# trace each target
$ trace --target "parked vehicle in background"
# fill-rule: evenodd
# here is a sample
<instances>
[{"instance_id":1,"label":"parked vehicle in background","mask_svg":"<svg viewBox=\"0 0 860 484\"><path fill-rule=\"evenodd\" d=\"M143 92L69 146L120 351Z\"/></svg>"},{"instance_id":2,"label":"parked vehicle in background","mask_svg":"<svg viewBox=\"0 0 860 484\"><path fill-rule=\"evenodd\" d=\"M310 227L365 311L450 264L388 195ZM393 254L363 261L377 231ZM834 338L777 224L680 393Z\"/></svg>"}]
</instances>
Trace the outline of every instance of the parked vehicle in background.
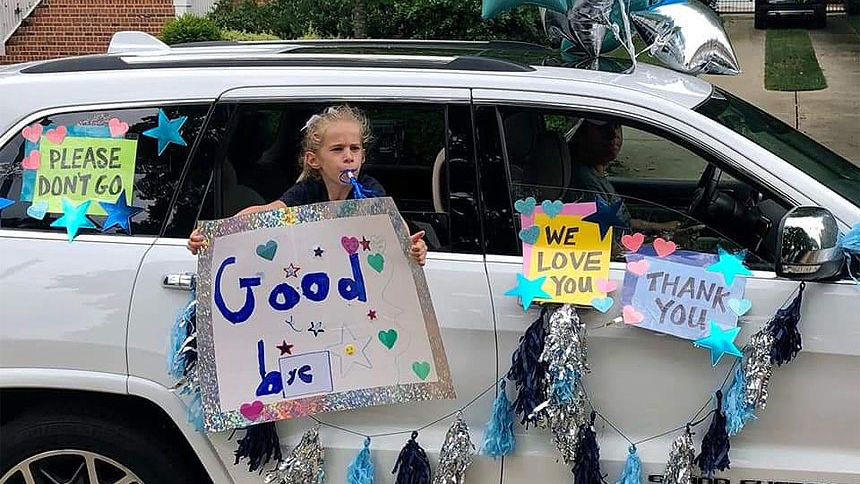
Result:
<instances>
[{"instance_id":1,"label":"parked vehicle in background","mask_svg":"<svg viewBox=\"0 0 860 484\"><path fill-rule=\"evenodd\" d=\"M827 0L755 0L755 16L754 25L756 29L763 29L767 28L769 22L774 19L791 18L805 18L811 21L814 28L822 28L826 27L827 18L826 16ZM846 9L849 2L854 0L846 0Z\"/></svg>"}]
</instances>

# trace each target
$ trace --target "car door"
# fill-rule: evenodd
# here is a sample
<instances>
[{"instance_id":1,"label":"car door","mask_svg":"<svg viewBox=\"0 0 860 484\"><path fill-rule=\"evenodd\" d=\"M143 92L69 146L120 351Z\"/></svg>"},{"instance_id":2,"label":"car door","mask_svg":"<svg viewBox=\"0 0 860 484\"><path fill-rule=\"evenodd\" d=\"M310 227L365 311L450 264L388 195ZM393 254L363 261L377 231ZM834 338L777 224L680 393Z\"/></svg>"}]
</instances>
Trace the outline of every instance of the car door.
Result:
<instances>
[{"instance_id":1,"label":"car door","mask_svg":"<svg viewBox=\"0 0 860 484\"><path fill-rule=\"evenodd\" d=\"M280 196L297 178L301 128L310 116L335 103L350 103L367 113L375 140L363 170L378 179L395 202L412 230L426 230L429 249L426 273L458 399L379 407L316 416L324 423L320 435L326 450L326 478L334 483L342 479L348 464L362 444L362 439L332 426L368 434L402 433L373 438L373 459L381 476L390 471L411 430L421 429L419 440L432 458L439 450L453 413L494 384L496 377L494 329L487 278L480 249L480 224L468 89L421 89L401 87L323 86L296 85L230 90L221 96L186 178L179 200L188 192L186 207L175 207L165 233L148 252L141 267L132 304L129 355L129 373L169 387L172 383L164 368L164 342L176 313L189 295L179 290L180 275L196 271L196 260L184 247L195 220L226 217L247 206L268 202ZM208 434L236 482L256 482L259 478L243 465L232 466L236 442L226 433ZM493 401L493 391L486 392L463 413L475 433L482 427ZM276 423L283 446L292 446L315 421L306 418ZM485 461L476 464L474 482L498 482L501 474L499 462ZM200 208L190 209L195 199Z\"/></svg>"},{"instance_id":2,"label":"car door","mask_svg":"<svg viewBox=\"0 0 860 484\"><path fill-rule=\"evenodd\" d=\"M747 341L797 289L799 282L776 277L773 267L774 235L781 215L791 206L815 204L812 191L803 194L779 180L763 179L765 172L721 139L722 132L703 132L702 120L683 121L668 114L679 106L662 106L655 97L653 110L617 102L549 94L477 89L473 91L479 155L479 169L485 204L486 256L498 332L502 365L510 365L510 355L526 327L538 317L535 304L525 314L517 299L503 294L516 284L515 275L522 271L522 253L513 201L528 196L569 202L583 199L571 182L572 163L577 163L576 143L566 137L584 119L595 119L599 124L614 121L623 126L625 141L614 168L608 174L609 183L618 178L617 191L634 218L654 224L650 235L676 239L681 247L712 253L718 244L751 251L747 263L754 269L747 281L745 297L752 301L752 310L741 319L739 342ZM856 466L844 466L844 459L858 448L860 394L843 391L846 381L857 381L860 365L856 289L846 281L807 283L802 311L803 352L793 365L776 370L770 390L772 403L732 441L732 469L717 476L734 479L842 480L859 472ZM606 315L589 308L578 311L587 324L590 374L586 379L592 403L633 441L659 436L637 447L646 475L662 475L670 443L679 432L661 433L682 426L719 386L731 363L726 358L713 370L705 353L683 340L617 324L620 309L618 304ZM705 175L719 177L718 190L739 201L753 192L758 202L755 220L728 238L728 228L716 222L699 225L697 239L685 238L673 229L675 219L689 226L686 210L692 201L679 195ZM506 459L503 482L563 482L569 479L569 468L558 461L558 451L543 432L518 428L518 453ZM618 476L627 456L628 443L600 419L596 425L603 471ZM626 268L622 258L613 257L611 278L621 283Z\"/></svg>"}]
</instances>

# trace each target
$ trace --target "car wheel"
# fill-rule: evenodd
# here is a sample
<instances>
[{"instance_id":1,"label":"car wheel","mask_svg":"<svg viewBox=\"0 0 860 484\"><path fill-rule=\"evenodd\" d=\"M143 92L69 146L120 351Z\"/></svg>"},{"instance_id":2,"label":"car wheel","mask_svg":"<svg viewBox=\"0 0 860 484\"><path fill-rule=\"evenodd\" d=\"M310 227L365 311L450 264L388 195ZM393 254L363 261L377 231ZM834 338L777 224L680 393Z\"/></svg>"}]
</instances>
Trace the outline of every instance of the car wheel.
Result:
<instances>
[{"instance_id":1,"label":"car wheel","mask_svg":"<svg viewBox=\"0 0 860 484\"><path fill-rule=\"evenodd\" d=\"M0 484L44 482L73 482L77 484L97 484L116 483L133 484L207 482L209 477L194 475L193 466L184 466L179 454L171 451L172 444L159 439L159 435L134 428L118 419L108 419L72 414L47 414L43 412L30 412L0 427Z\"/></svg>"}]
</instances>

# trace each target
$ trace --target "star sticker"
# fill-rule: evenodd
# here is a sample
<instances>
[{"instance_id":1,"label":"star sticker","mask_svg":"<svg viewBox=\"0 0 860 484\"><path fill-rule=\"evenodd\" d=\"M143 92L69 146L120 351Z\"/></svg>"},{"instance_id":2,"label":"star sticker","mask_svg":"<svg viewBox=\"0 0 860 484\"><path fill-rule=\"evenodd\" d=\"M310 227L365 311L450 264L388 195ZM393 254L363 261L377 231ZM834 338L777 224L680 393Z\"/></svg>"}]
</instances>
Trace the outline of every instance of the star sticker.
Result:
<instances>
[{"instance_id":1,"label":"star sticker","mask_svg":"<svg viewBox=\"0 0 860 484\"><path fill-rule=\"evenodd\" d=\"M723 354L727 353L741 358L743 355L734 343L735 340L741 328L737 327L726 330L722 330L713 320L709 320L710 328L708 336L696 340L693 344L697 347L704 347L711 350L711 354L712 366L716 366L720 360Z\"/></svg>"},{"instance_id":2,"label":"star sticker","mask_svg":"<svg viewBox=\"0 0 860 484\"><path fill-rule=\"evenodd\" d=\"M282 344L275 346L281 351L280 355L282 356L285 354L293 355L291 351L294 345L290 344L289 344L284 340L282 340Z\"/></svg>"},{"instance_id":3,"label":"star sticker","mask_svg":"<svg viewBox=\"0 0 860 484\"><path fill-rule=\"evenodd\" d=\"M325 332L322 321L318 322L314 322L312 321L308 330L308 332L313 332L315 337L319 337L319 333Z\"/></svg>"},{"instance_id":4,"label":"star sticker","mask_svg":"<svg viewBox=\"0 0 860 484\"><path fill-rule=\"evenodd\" d=\"M519 296L525 312L535 298L550 298L551 296L541 288L546 279L546 276L542 276L533 280L530 280L521 274L517 274L517 286L508 290L505 294L507 296Z\"/></svg>"},{"instance_id":5,"label":"star sticker","mask_svg":"<svg viewBox=\"0 0 860 484\"><path fill-rule=\"evenodd\" d=\"M360 243L362 247L362 250L366 251L370 251L371 250L370 245L372 243L363 236L362 237L362 241L361 239Z\"/></svg>"},{"instance_id":6,"label":"star sticker","mask_svg":"<svg viewBox=\"0 0 860 484\"><path fill-rule=\"evenodd\" d=\"M292 262L289 267L285 267L284 269L285 273L286 273L285 278L293 277L297 277L297 275L301 267L295 266Z\"/></svg>"},{"instance_id":7,"label":"star sticker","mask_svg":"<svg viewBox=\"0 0 860 484\"><path fill-rule=\"evenodd\" d=\"M316 257L322 257L325 250L318 246L313 250L315 258Z\"/></svg>"},{"instance_id":8,"label":"star sticker","mask_svg":"<svg viewBox=\"0 0 860 484\"><path fill-rule=\"evenodd\" d=\"M126 198L126 192L123 190L115 203L100 201L98 203L107 213L107 218L103 224L101 231L105 232L114 226L118 226L124 230L126 234L130 234L130 219L140 212L144 210L144 208L127 205Z\"/></svg>"},{"instance_id":9,"label":"star sticker","mask_svg":"<svg viewBox=\"0 0 860 484\"><path fill-rule=\"evenodd\" d=\"M6 198L0 197L0 210L2 210L14 204L14 200Z\"/></svg>"},{"instance_id":10,"label":"star sticker","mask_svg":"<svg viewBox=\"0 0 860 484\"><path fill-rule=\"evenodd\" d=\"M600 195L596 195L596 204L597 210L581 220L599 224L601 240L605 237L611 227L627 228L627 225L618 217L618 213L623 203L622 199L610 204L605 201Z\"/></svg>"},{"instance_id":11,"label":"star sticker","mask_svg":"<svg viewBox=\"0 0 860 484\"><path fill-rule=\"evenodd\" d=\"M366 368L373 368L372 364L365 353L366 348L370 343L371 337L356 338L350 329L344 326L340 328L341 337L339 342L326 348L331 350L330 355L334 358L338 358L340 374L343 378L354 366L360 366Z\"/></svg>"},{"instance_id":12,"label":"star sticker","mask_svg":"<svg viewBox=\"0 0 860 484\"><path fill-rule=\"evenodd\" d=\"M91 203L91 200L87 200L75 207L67 198L62 199L63 216L51 223L51 227L66 227L69 242L73 241L77 234L80 228L97 228L95 224L87 217L86 213Z\"/></svg>"},{"instance_id":13,"label":"star sticker","mask_svg":"<svg viewBox=\"0 0 860 484\"><path fill-rule=\"evenodd\" d=\"M187 116L183 116L173 119L169 119L162 109L158 110L158 126L144 131L142 135L158 139L158 155L160 156L170 143L173 143L182 146L187 146L187 144L180 134L180 129L187 120Z\"/></svg>"},{"instance_id":14,"label":"star sticker","mask_svg":"<svg viewBox=\"0 0 860 484\"><path fill-rule=\"evenodd\" d=\"M732 284L736 275L745 276L751 276L752 272L747 267L743 265L743 261L746 255L745 249L732 254L724 250L723 248L718 246L718 261L708 266L705 270L713 272L720 272L723 276L724 280L729 287Z\"/></svg>"},{"instance_id":15,"label":"star sticker","mask_svg":"<svg viewBox=\"0 0 860 484\"><path fill-rule=\"evenodd\" d=\"M374 310L369 310L367 314L367 317L371 320L375 320L377 317L377 312Z\"/></svg>"}]
</instances>

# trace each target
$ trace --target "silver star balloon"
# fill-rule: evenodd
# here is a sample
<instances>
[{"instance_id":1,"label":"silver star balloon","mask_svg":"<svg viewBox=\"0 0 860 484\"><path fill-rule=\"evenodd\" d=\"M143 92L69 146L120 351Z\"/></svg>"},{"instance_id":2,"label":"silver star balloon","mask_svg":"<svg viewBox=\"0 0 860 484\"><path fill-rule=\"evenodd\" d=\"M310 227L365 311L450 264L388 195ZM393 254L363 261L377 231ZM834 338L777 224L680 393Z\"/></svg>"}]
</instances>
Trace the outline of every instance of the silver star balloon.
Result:
<instances>
[{"instance_id":1,"label":"silver star balloon","mask_svg":"<svg viewBox=\"0 0 860 484\"><path fill-rule=\"evenodd\" d=\"M463 484L466 470L471 463L472 457L476 450L470 436L469 429L461 414L456 419L447 432L440 454L439 463L433 479L433 484Z\"/></svg>"},{"instance_id":2,"label":"silver star balloon","mask_svg":"<svg viewBox=\"0 0 860 484\"><path fill-rule=\"evenodd\" d=\"M571 0L571 7L564 13L544 8L539 9L544 29L551 40L555 41L564 39L570 42L580 51L590 58L596 58L606 51L612 50L620 44L625 45L630 36L623 33L622 27L626 27L629 33L626 11L629 0ZM620 11L624 26L615 25L610 16L617 1Z\"/></svg>"},{"instance_id":3,"label":"silver star balloon","mask_svg":"<svg viewBox=\"0 0 860 484\"><path fill-rule=\"evenodd\" d=\"M768 395L767 389L773 366L771 358L771 350L773 343L773 337L767 328L763 328L751 337L746 349L746 356L743 363L743 370L746 378L745 397L746 404L758 408L765 408Z\"/></svg>"},{"instance_id":4,"label":"silver star balloon","mask_svg":"<svg viewBox=\"0 0 860 484\"><path fill-rule=\"evenodd\" d=\"M268 472L263 478L263 484L321 484L325 481L324 462L324 452L319 439L318 428L311 428L304 433L300 442L292 451L289 456L279 463L276 469Z\"/></svg>"},{"instance_id":5,"label":"silver star balloon","mask_svg":"<svg viewBox=\"0 0 860 484\"><path fill-rule=\"evenodd\" d=\"M664 473L662 483L665 484L693 484L694 461L696 452L691 433L687 430L684 434L676 438L672 443L668 459L667 467Z\"/></svg>"}]
</instances>

